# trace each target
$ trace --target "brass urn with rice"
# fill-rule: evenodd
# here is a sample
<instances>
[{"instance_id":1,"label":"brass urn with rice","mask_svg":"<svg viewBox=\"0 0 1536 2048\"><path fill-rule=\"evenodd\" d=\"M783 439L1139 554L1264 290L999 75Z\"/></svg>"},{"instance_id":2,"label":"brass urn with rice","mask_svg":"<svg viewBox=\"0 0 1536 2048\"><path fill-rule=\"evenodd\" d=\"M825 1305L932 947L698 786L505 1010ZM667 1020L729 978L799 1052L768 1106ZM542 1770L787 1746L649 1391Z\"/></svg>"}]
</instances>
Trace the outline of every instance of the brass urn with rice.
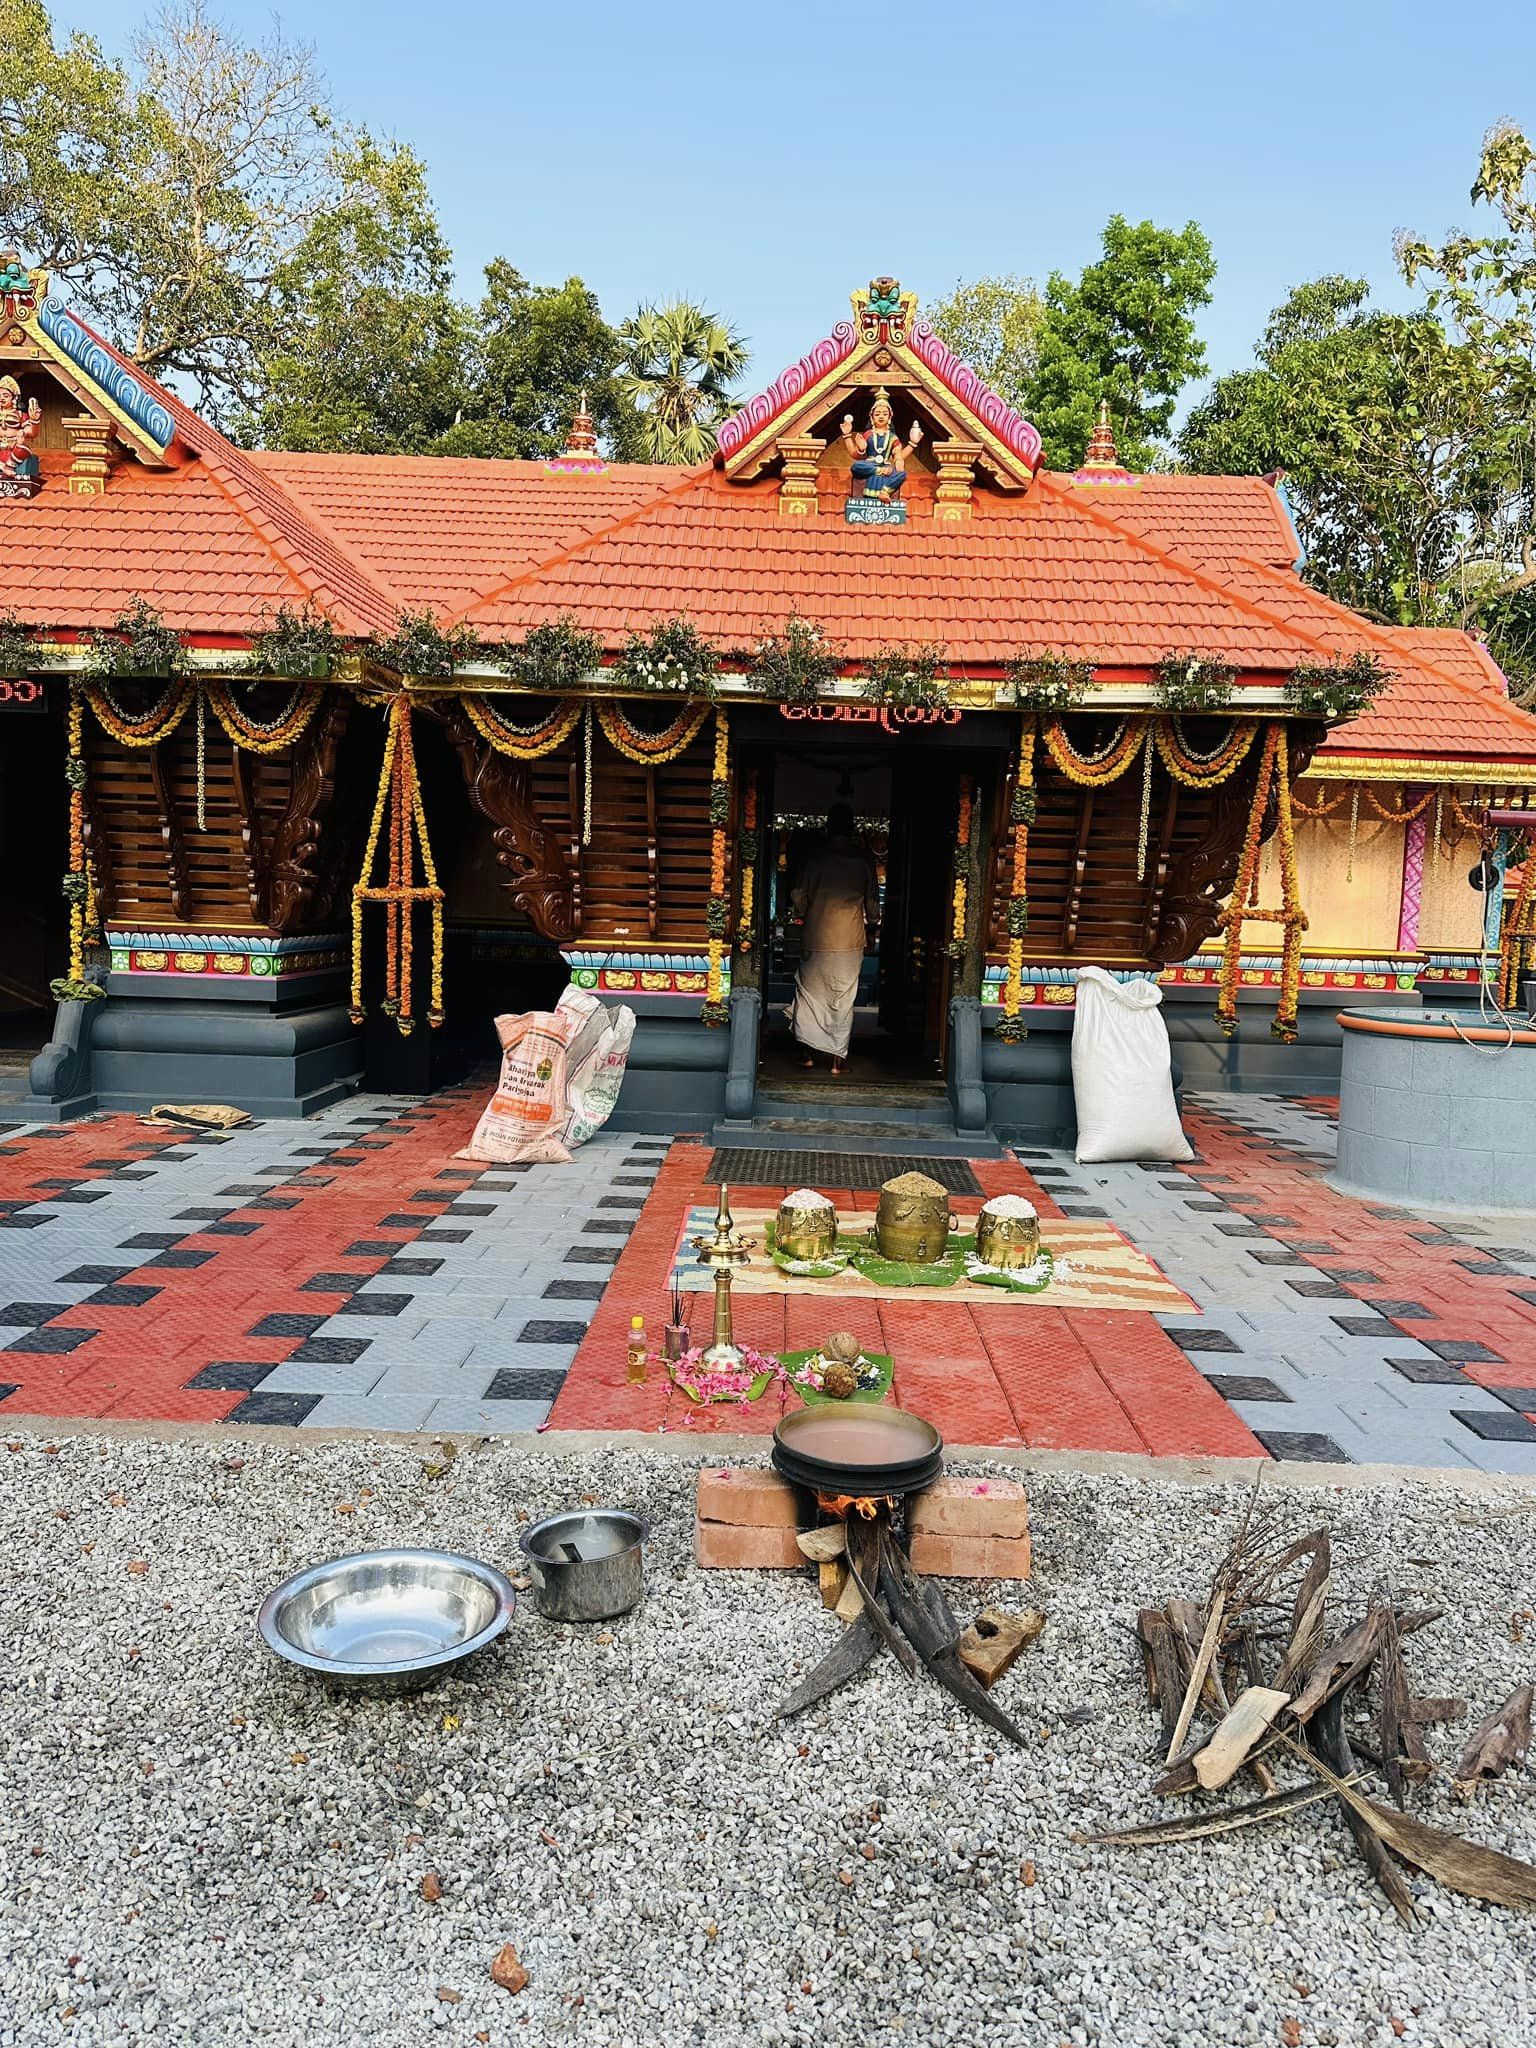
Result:
<instances>
[{"instance_id":1,"label":"brass urn with rice","mask_svg":"<svg viewBox=\"0 0 1536 2048\"><path fill-rule=\"evenodd\" d=\"M1039 1221L1035 1207L1025 1198L1014 1193L991 1197L983 1206L978 1215L975 1237L975 1257L981 1265L999 1271L1013 1271L1031 1268L1038 1262L1040 1251Z\"/></svg>"},{"instance_id":2,"label":"brass urn with rice","mask_svg":"<svg viewBox=\"0 0 1536 2048\"><path fill-rule=\"evenodd\" d=\"M793 1260L811 1262L828 1259L835 1252L838 1227L837 1213L831 1199L815 1190L801 1189L784 1196L777 1213L774 1244L778 1253Z\"/></svg>"},{"instance_id":3,"label":"brass urn with rice","mask_svg":"<svg viewBox=\"0 0 1536 2048\"><path fill-rule=\"evenodd\" d=\"M876 1245L882 1258L906 1263L933 1264L945 1255L949 1232L959 1226L951 1211L949 1193L940 1183L912 1170L885 1183L880 1192L874 1228Z\"/></svg>"}]
</instances>

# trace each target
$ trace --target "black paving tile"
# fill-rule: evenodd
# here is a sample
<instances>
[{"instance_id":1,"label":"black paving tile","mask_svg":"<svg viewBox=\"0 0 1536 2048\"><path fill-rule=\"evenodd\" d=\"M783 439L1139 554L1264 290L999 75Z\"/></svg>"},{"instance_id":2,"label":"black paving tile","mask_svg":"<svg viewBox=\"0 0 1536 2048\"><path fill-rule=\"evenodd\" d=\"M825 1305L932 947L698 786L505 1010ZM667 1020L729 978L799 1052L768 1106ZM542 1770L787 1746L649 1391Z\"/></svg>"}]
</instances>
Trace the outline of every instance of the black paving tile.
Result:
<instances>
[{"instance_id":1,"label":"black paving tile","mask_svg":"<svg viewBox=\"0 0 1536 2048\"><path fill-rule=\"evenodd\" d=\"M1503 1355L1476 1340L1430 1339L1420 1340L1441 1358L1460 1363L1506 1363Z\"/></svg>"},{"instance_id":2,"label":"black paving tile","mask_svg":"<svg viewBox=\"0 0 1536 2048\"><path fill-rule=\"evenodd\" d=\"M481 1178L481 1170L477 1168L461 1168L449 1167L439 1170L435 1177L439 1180L447 1180L473 1183Z\"/></svg>"},{"instance_id":3,"label":"black paving tile","mask_svg":"<svg viewBox=\"0 0 1536 2048\"><path fill-rule=\"evenodd\" d=\"M1453 1263L1475 1277L1488 1277L1511 1276L1521 1273L1521 1267L1497 1259L1482 1259L1469 1257L1455 1259Z\"/></svg>"},{"instance_id":4,"label":"black paving tile","mask_svg":"<svg viewBox=\"0 0 1536 2048\"><path fill-rule=\"evenodd\" d=\"M484 1217L494 1215L496 1206L492 1203L472 1202L455 1199L444 1213L453 1216L467 1216Z\"/></svg>"},{"instance_id":5,"label":"black paving tile","mask_svg":"<svg viewBox=\"0 0 1536 2048\"><path fill-rule=\"evenodd\" d=\"M373 1340L330 1337L310 1337L295 1351L287 1362L292 1364L315 1363L349 1364L356 1361L369 1347Z\"/></svg>"},{"instance_id":6,"label":"black paving tile","mask_svg":"<svg viewBox=\"0 0 1536 2048\"><path fill-rule=\"evenodd\" d=\"M614 1219L597 1218L588 1220L582 1224L582 1232L589 1235L628 1236L633 1228L631 1223Z\"/></svg>"},{"instance_id":7,"label":"black paving tile","mask_svg":"<svg viewBox=\"0 0 1536 2048\"><path fill-rule=\"evenodd\" d=\"M359 1239L345 1247L340 1255L350 1257L385 1257L400 1252L404 1247L402 1240L397 1239Z\"/></svg>"},{"instance_id":8,"label":"black paving tile","mask_svg":"<svg viewBox=\"0 0 1536 2048\"><path fill-rule=\"evenodd\" d=\"M111 1191L108 1187L62 1189L46 1198L50 1204L62 1204L77 1205L94 1203L109 1197Z\"/></svg>"},{"instance_id":9,"label":"black paving tile","mask_svg":"<svg viewBox=\"0 0 1536 2048\"><path fill-rule=\"evenodd\" d=\"M1223 1222L1215 1226L1219 1233L1229 1238L1246 1239L1264 1239L1269 1234L1262 1228L1247 1222Z\"/></svg>"},{"instance_id":10,"label":"black paving tile","mask_svg":"<svg viewBox=\"0 0 1536 2048\"><path fill-rule=\"evenodd\" d=\"M259 1221L226 1220L207 1224L198 1234L224 1236L249 1236L263 1227Z\"/></svg>"},{"instance_id":11,"label":"black paving tile","mask_svg":"<svg viewBox=\"0 0 1536 2048\"><path fill-rule=\"evenodd\" d=\"M1525 1443L1536 1443L1536 1425L1525 1416L1507 1409L1489 1410L1454 1410L1450 1411L1454 1419L1466 1426L1482 1439L1490 1441Z\"/></svg>"},{"instance_id":12,"label":"black paving tile","mask_svg":"<svg viewBox=\"0 0 1536 2048\"><path fill-rule=\"evenodd\" d=\"M363 1284L368 1275L329 1272L314 1275L302 1282L297 1291L323 1293L350 1294Z\"/></svg>"},{"instance_id":13,"label":"black paving tile","mask_svg":"<svg viewBox=\"0 0 1536 2048\"><path fill-rule=\"evenodd\" d=\"M1516 1261L1529 1264L1536 1260L1536 1247L1500 1245L1486 1245L1478 1248L1485 1257L1492 1259Z\"/></svg>"},{"instance_id":14,"label":"black paving tile","mask_svg":"<svg viewBox=\"0 0 1536 2048\"><path fill-rule=\"evenodd\" d=\"M124 1278L136 1268L132 1266L113 1266L89 1264L79 1267L61 1276L58 1284L101 1286L110 1285Z\"/></svg>"},{"instance_id":15,"label":"black paving tile","mask_svg":"<svg viewBox=\"0 0 1536 2048\"><path fill-rule=\"evenodd\" d=\"M1388 1357L1385 1361L1391 1368L1414 1384L1456 1384L1464 1387L1468 1385L1467 1376L1455 1365L1434 1357L1425 1359Z\"/></svg>"},{"instance_id":16,"label":"black paving tile","mask_svg":"<svg viewBox=\"0 0 1536 2048\"><path fill-rule=\"evenodd\" d=\"M392 1257L379 1270L383 1273L401 1277L428 1277L439 1271L445 1262L442 1258Z\"/></svg>"},{"instance_id":17,"label":"black paving tile","mask_svg":"<svg viewBox=\"0 0 1536 2048\"><path fill-rule=\"evenodd\" d=\"M380 1293L374 1294L358 1293L341 1303L335 1313L376 1317L393 1317L411 1305L414 1297L407 1293Z\"/></svg>"},{"instance_id":18,"label":"black paving tile","mask_svg":"<svg viewBox=\"0 0 1536 2048\"><path fill-rule=\"evenodd\" d=\"M142 1181L153 1177L150 1171L124 1167L116 1170L111 1177L114 1182L121 1181Z\"/></svg>"},{"instance_id":19,"label":"black paving tile","mask_svg":"<svg viewBox=\"0 0 1536 2048\"><path fill-rule=\"evenodd\" d=\"M86 1304L93 1305L135 1307L144 1305L158 1296L162 1289L156 1286L114 1283L102 1287L85 1297Z\"/></svg>"},{"instance_id":20,"label":"black paving tile","mask_svg":"<svg viewBox=\"0 0 1536 2048\"><path fill-rule=\"evenodd\" d=\"M80 1185L79 1175L63 1178L44 1178L36 1182L35 1186L40 1189L57 1190L70 1189Z\"/></svg>"},{"instance_id":21,"label":"black paving tile","mask_svg":"<svg viewBox=\"0 0 1536 2048\"><path fill-rule=\"evenodd\" d=\"M1259 1375L1217 1374L1206 1374L1207 1382L1229 1401L1289 1402L1291 1398L1270 1379Z\"/></svg>"},{"instance_id":22,"label":"black paving tile","mask_svg":"<svg viewBox=\"0 0 1536 2048\"><path fill-rule=\"evenodd\" d=\"M263 1424L277 1426L296 1426L301 1423L322 1397L315 1394L281 1393L262 1393L258 1391L250 1395L232 1411L226 1420L233 1423Z\"/></svg>"},{"instance_id":23,"label":"black paving tile","mask_svg":"<svg viewBox=\"0 0 1536 2048\"><path fill-rule=\"evenodd\" d=\"M1106 1208L1099 1206L1061 1202L1060 1206L1064 1217L1075 1219L1107 1219L1110 1212Z\"/></svg>"},{"instance_id":24,"label":"black paving tile","mask_svg":"<svg viewBox=\"0 0 1536 2048\"><path fill-rule=\"evenodd\" d=\"M552 1401L560 1394L566 1374L558 1369L503 1368L496 1373L482 1399L487 1401L512 1399Z\"/></svg>"},{"instance_id":25,"label":"black paving tile","mask_svg":"<svg viewBox=\"0 0 1536 2048\"><path fill-rule=\"evenodd\" d=\"M565 1255L564 1263L599 1264L611 1265L620 1256L618 1247L598 1246L577 1246L570 1249Z\"/></svg>"},{"instance_id":26,"label":"black paving tile","mask_svg":"<svg viewBox=\"0 0 1536 2048\"><path fill-rule=\"evenodd\" d=\"M1296 1219L1288 1215L1267 1212L1261 1213L1248 1211L1248 1221L1271 1228L1295 1228Z\"/></svg>"},{"instance_id":27,"label":"black paving tile","mask_svg":"<svg viewBox=\"0 0 1536 2048\"><path fill-rule=\"evenodd\" d=\"M1273 1457L1279 1460L1336 1463L1353 1462L1331 1437L1321 1433L1277 1431L1256 1428L1253 1432Z\"/></svg>"},{"instance_id":28,"label":"black paving tile","mask_svg":"<svg viewBox=\"0 0 1536 2048\"><path fill-rule=\"evenodd\" d=\"M468 1241L472 1234L468 1229L429 1228L420 1232L416 1242L423 1244L460 1244Z\"/></svg>"},{"instance_id":29,"label":"black paving tile","mask_svg":"<svg viewBox=\"0 0 1536 2048\"><path fill-rule=\"evenodd\" d=\"M414 1213L396 1212L378 1219L377 1227L403 1230L415 1228L431 1220L427 1215L421 1212Z\"/></svg>"},{"instance_id":30,"label":"black paving tile","mask_svg":"<svg viewBox=\"0 0 1536 2048\"><path fill-rule=\"evenodd\" d=\"M0 1308L0 1326L31 1328L38 1326L65 1312L71 1304L58 1302L20 1301L7 1304Z\"/></svg>"},{"instance_id":31,"label":"black paving tile","mask_svg":"<svg viewBox=\"0 0 1536 2048\"><path fill-rule=\"evenodd\" d=\"M246 1332L254 1337L309 1338L329 1317L323 1314L310 1315L287 1312L267 1314Z\"/></svg>"},{"instance_id":32,"label":"black paving tile","mask_svg":"<svg viewBox=\"0 0 1536 2048\"><path fill-rule=\"evenodd\" d=\"M1229 1211L1230 1205L1227 1201L1220 1199L1186 1199L1182 1205L1191 1213L1224 1214Z\"/></svg>"},{"instance_id":33,"label":"black paving tile","mask_svg":"<svg viewBox=\"0 0 1536 2048\"><path fill-rule=\"evenodd\" d=\"M199 1267L213 1260L218 1255L215 1251L203 1249L172 1249L157 1254L144 1262L145 1269L190 1269Z\"/></svg>"},{"instance_id":34,"label":"black paving tile","mask_svg":"<svg viewBox=\"0 0 1536 2048\"><path fill-rule=\"evenodd\" d=\"M1411 1239L1426 1245L1451 1245L1461 1243L1460 1239L1454 1234L1439 1228L1428 1228L1419 1230L1411 1230L1406 1235Z\"/></svg>"},{"instance_id":35,"label":"black paving tile","mask_svg":"<svg viewBox=\"0 0 1536 2048\"><path fill-rule=\"evenodd\" d=\"M119 1249L141 1249L162 1251L181 1245L188 1233L146 1232L131 1237L120 1244Z\"/></svg>"},{"instance_id":36,"label":"black paving tile","mask_svg":"<svg viewBox=\"0 0 1536 2048\"><path fill-rule=\"evenodd\" d=\"M1287 1277L1286 1284L1295 1292L1307 1298L1352 1300L1348 1289L1327 1278L1310 1278L1304 1279Z\"/></svg>"},{"instance_id":37,"label":"black paving tile","mask_svg":"<svg viewBox=\"0 0 1536 2048\"><path fill-rule=\"evenodd\" d=\"M518 1342L561 1344L580 1344L587 1332L587 1324L578 1321L536 1319L528 1321L519 1332Z\"/></svg>"},{"instance_id":38,"label":"black paving tile","mask_svg":"<svg viewBox=\"0 0 1536 2048\"><path fill-rule=\"evenodd\" d=\"M483 1192L512 1192L517 1190L520 1184L516 1181L497 1178L493 1178L486 1176L476 1183L478 1189ZM516 1173L526 1171L528 1167L514 1165L498 1169L499 1172Z\"/></svg>"},{"instance_id":39,"label":"black paving tile","mask_svg":"<svg viewBox=\"0 0 1536 2048\"><path fill-rule=\"evenodd\" d=\"M233 1184L217 1191L220 1195L230 1197L240 1197L256 1195L264 1195L269 1192L267 1182Z\"/></svg>"},{"instance_id":40,"label":"black paving tile","mask_svg":"<svg viewBox=\"0 0 1536 2048\"><path fill-rule=\"evenodd\" d=\"M648 1177L643 1178L627 1175L614 1175L610 1184L615 1187L643 1188L650 1189L654 1184L654 1180Z\"/></svg>"},{"instance_id":41,"label":"black paving tile","mask_svg":"<svg viewBox=\"0 0 1536 2048\"><path fill-rule=\"evenodd\" d=\"M1211 1328L1169 1328L1165 1327L1166 1333L1187 1353L1205 1352L1240 1353L1243 1347L1225 1331Z\"/></svg>"},{"instance_id":42,"label":"black paving tile","mask_svg":"<svg viewBox=\"0 0 1536 2048\"><path fill-rule=\"evenodd\" d=\"M0 1216L0 1228L31 1229L57 1219L51 1215L32 1210L27 1213Z\"/></svg>"},{"instance_id":43,"label":"black paving tile","mask_svg":"<svg viewBox=\"0 0 1536 2048\"><path fill-rule=\"evenodd\" d=\"M1392 1298L1372 1298L1369 1306L1397 1321L1433 1319L1433 1312L1422 1304L1415 1301Z\"/></svg>"},{"instance_id":44,"label":"black paving tile","mask_svg":"<svg viewBox=\"0 0 1536 2048\"><path fill-rule=\"evenodd\" d=\"M6 1350L19 1353L44 1354L67 1353L78 1349L100 1333L95 1330L54 1327L33 1329L5 1346Z\"/></svg>"},{"instance_id":45,"label":"black paving tile","mask_svg":"<svg viewBox=\"0 0 1536 2048\"><path fill-rule=\"evenodd\" d=\"M270 1363L214 1362L204 1368L185 1385L191 1390L241 1390L249 1392L258 1386L276 1368Z\"/></svg>"},{"instance_id":46,"label":"black paving tile","mask_svg":"<svg viewBox=\"0 0 1536 2048\"><path fill-rule=\"evenodd\" d=\"M288 1211L300 1206L302 1197L270 1194L249 1201L245 1206L250 1209L264 1211Z\"/></svg>"},{"instance_id":47,"label":"black paving tile","mask_svg":"<svg viewBox=\"0 0 1536 2048\"><path fill-rule=\"evenodd\" d=\"M1390 1333L1389 1327L1379 1316L1335 1315L1330 1320L1346 1335L1378 1339Z\"/></svg>"},{"instance_id":48,"label":"black paving tile","mask_svg":"<svg viewBox=\"0 0 1536 2048\"><path fill-rule=\"evenodd\" d=\"M601 1299L605 1291L605 1283L598 1281L588 1281L558 1278L549 1282L542 1291L543 1298L550 1299L578 1300L595 1302Z\"/></svg>"},{"instance_id":49,"label":"black paving tile","mask_svg":"<svg viewBox=\"0 0 1536 2048\"><path fill-rule=\"evenodd\" d=\"M632 1217L636 1217L642 1212L644 1204L637 1199L624 1197L604 1196L599 1199L598 1205L600 1209L623 1211Z\"/></svg>"},{"instance_id":50,"label":"black paving tile","mask_svg":"<svg viewBox=\"0 0 1536 2048\"><path fill-rule=\"evenodd\" d=\"M19 1383L0 1383L0 1404L7 1400L18 1391Z\"/></svg>"},{"instance_id":51,"label":"black paving tile","mask_svg":"<svg viewBox=\"0 0 1536 2048\"><path fill-rule=\"evenodd\" d=\"M1522 1290L1513 1290L1514 1296L1530 1305L1536 1305L1536 1291Z\"/></svg>"},{"instance_id":52,"label":"black paving tile","mask_svg":"<svg viewBox=\"0 0 1536 2048\"><path fill-rule=\"evenodd\" d=\"M1307 1261L1295 1252L1282 1248L1268 1249L1250 1245L1246 1250L1249 1257L1266 1266L1277 1267L1285 1266L1300 1267L1307 1265Z\"/></svg>"},{"instance_id":53,"label":"black paving tile","mask_svg":"<svg viewBox=\"0 0 1536 2048\"><path fill-rule=\"evenodd\" d=\"M450 1190L429 1188L415 1192L405 1198L412 1203L435 1208L446 1206L452 1199Z\"/></svg>"},{"instance_id":54,"label":"black paving tile","mask_svg":"<svg viewBox=\"0 0 1536 2048\"><path fill-rule=\"evenodd\" d=\"M1366 1269L1354 1268L1329 1269L1329 1277L1338 1282L1354 1286L1382 1285L1379 1275Z\"/></svg>"},{"instance_id":55,"label":"black paving tile","mask_svg":"<svg viewBox=\"0 0 1536 2048\"><path fill-rule=\"evenodd\" d=\"M1536 1387L1486 1387L1482 1391L1497 1398L1510 1408L1527 1413L1536 1413Z\"/></svg>"}]
</instances>

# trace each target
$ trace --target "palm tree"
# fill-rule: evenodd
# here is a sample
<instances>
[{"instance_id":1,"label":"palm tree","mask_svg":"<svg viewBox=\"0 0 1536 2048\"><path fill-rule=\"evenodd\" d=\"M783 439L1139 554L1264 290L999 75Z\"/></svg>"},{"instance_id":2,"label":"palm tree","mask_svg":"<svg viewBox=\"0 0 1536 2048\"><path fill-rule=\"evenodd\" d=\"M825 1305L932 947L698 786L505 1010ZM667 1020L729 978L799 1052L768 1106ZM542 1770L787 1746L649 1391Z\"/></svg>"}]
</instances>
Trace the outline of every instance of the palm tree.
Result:
<instances>
[{"instance_id":1,"label":"palm tree","mask_svg":"<svg viewBox=\"0 0 1536 2048\"><path fill-rule=\"evenodd\" d=\"M627 364L617 381L640 413L642 441L649 461L691 466L708 460L715 448L715 427L737 407L727 388L744 371L750 357L743 337L719 317L687 300L675 300L660 306L644 305L618 329Z\"/></svg>"}]
</instances>

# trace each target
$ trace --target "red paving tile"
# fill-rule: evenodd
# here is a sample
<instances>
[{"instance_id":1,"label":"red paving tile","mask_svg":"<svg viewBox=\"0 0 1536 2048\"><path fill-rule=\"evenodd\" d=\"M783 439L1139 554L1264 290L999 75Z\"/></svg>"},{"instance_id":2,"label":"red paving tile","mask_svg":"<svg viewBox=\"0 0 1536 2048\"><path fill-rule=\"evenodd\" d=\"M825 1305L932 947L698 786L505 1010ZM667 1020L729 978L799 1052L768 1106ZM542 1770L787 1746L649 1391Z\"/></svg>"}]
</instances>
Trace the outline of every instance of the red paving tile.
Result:
<instances>
[{"instance_id":1,"label":"red paving tile","mask_svg":"<svg viewBox=\"0 0 1536 2048\"><path fill-rule=\"evenodd\" d=\"M931 1418L950 1442L1183 1454L1263 1456L1262 1446L1147 1312L1119 1311L1086 1315L1033 1304L960 1305L933 1295L878 1302L819 1292L789 1297L740 1293L734 1302L737 1337L765 1349L801 1349L842 1325L895 1360L893 1398ZM630 1314L666 1317L666 1280L685 1213L713 1195L703 1179L710 1148L680 1143L671 1150L550 1416L551 1429L655 1429L704 1422L654 1385L636 1391L615 1382ZM984 1195L1025 1192L1047 1218L1062 1213L1016 1159L974 1164ZM778 1402L767 1399L744 1408L720 1406L706 1419L715 1427L769 1434L778 1418ZM785 1190L775 1183L736 1191L755 1206L777 1201ZM708 1297L690 1295L692 1331L708 1328L712 1305ZM833 1193L841 1208L873 1209L874 1193ZM975 1199L956 1206L963 1218L974 1213Z\"/></svg>"}]
</instances>

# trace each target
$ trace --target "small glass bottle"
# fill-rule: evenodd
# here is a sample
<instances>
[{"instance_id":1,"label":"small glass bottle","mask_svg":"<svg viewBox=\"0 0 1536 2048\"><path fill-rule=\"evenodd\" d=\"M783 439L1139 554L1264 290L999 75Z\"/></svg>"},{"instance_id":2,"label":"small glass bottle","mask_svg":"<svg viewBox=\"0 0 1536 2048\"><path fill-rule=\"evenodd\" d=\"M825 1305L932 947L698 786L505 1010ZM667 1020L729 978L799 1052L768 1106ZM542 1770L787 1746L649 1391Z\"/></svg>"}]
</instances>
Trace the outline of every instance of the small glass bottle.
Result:
<instances>
[{"instance_id":1,"label":"small glass bottle","mask_svg":"<svg viewBox=\"0 0 1536 2048\"><path fill-rule=\"evenodd\" d=\"M627 1342L626 1373L628 1384L643 1385L646 1379L648 1348L643 1314L634 1314L631 1319Z\"/></svg>"}]
</instances>

